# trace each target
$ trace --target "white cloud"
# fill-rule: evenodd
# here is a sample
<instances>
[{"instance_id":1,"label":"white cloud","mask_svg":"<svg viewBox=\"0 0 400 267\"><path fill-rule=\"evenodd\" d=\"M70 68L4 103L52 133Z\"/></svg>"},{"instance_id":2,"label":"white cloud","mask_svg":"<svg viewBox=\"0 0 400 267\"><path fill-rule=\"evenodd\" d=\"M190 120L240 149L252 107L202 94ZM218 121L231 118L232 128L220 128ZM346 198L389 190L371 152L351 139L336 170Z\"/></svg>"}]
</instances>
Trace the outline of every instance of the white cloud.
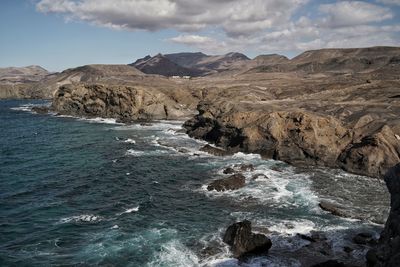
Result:
<instances>
[{"instance_id":1,"label":"white cloud","mask_svg":"<svg viewBox=\"0 0 400 267\"><path fill-rule=\"evenodd\" d=\"M167 39L168 41L194 47L202 51L212 53L220 53L234 51L262 53L291 51L295 52L326 47L361 47L377 45L400 45L400 26L391 20L395 15L395 9L391 9L383 4L398 4L400 0L376 0L382 4L376 4L360 1L339 1L328 4L318 4L318 1L300 0L204 0L200 1L178 0L40 0L36 6L38 11L46 13L55 13L63 15L66 19L83 21L100 26L116 29L131 30L143 30L154 31L166 29L173 29L179 32L177 36ZM309 10L316 10L312 14Z\"/></svg>"},{"instance_id":2,"label":"white cloud","mask_svg":"<svg viewBox=\"0 0 400 267\"><path fill-rule=\"evenodd\" d=\"M90 22L102 26L135 30L139 29L148 30L155 30L171 28L186 32L197 31L208 26L222 26L228 35L242 35L252 31L263 30L280 24L289 21L292 13L308 0L222 0L218 1L206 0L201 1L173 0L82 0L78 1L70 0L41 0L36 6L38 11L46 13L59 13L64 15L69 19L76 19Z\"/></svg>"},{"instance_id":3,"label":"white cloud","mask_svg":"<svg viewBox=\"0 0 400 267\"><path fill-rule=\"evenodd\" d=\"M378 0L379 3L381 3L389 5L400 5L400 0Z\"/></svg>"},{"instance_id":4,"label":"white cloud","mask_svg":"<svg viewBox=\"0 0 400 267\"><path fill-rule=\"evenodd\" d=\"M389 19L393 18L393 14L389 8L379 6L365 2L357 1L344 1L331 4L325 4L320 6L320 11L324 13L325 16L321 25L325 25L327 27L342 27L360 25L373 22L380 22Z\"/></svg>"}]
</instances>

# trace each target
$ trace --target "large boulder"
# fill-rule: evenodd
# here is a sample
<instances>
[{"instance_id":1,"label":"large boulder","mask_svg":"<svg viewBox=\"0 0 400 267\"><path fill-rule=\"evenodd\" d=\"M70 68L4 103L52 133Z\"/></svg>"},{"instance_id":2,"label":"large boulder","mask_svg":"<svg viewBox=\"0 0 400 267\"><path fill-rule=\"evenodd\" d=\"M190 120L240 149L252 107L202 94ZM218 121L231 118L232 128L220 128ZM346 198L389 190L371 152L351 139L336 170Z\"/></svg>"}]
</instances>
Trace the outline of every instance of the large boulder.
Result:
<instances>
[{"instance_id":1,"label":"large boulder","mask_svg":"<svg viewBox=\"0 0 400 267\"><path fill-rule=\"evenodd\" d=\"M373 267L396 267L400 266L400 163L399 163L393 167L385 174L384 179L391 195L391 210L383 231L379 240L378 246L367 253L367 265Z\"/></svg>"},{"instance_id":2,"label":"large boulder","mask_svg":"<svg viewBox=\"0 0 400 267\"><path fill-rule=\"evenodd\" d=\"M234 175L224 178L216 180L210 183L207 188L208 191L216 190L217 191L236 190L241 188L245 186L245 177L241 174L234 174Z\"/></svg>"},{"instance_id":3,"label":"large boulder","mask_svg":"<svg viewBox=\"0 0 400 267\"><path fill-rule=\"evenodd\" d=\"M235 223L228 227L223 238L223 240L226 244L230 245L234 257L238 258L249 255L253 255L266 254L271 247L272 243L270 239L266 236L262 234L251 233L251 222L247 220L244 221Z\"/></svg>"},{"instance_id":4,"label":"large boulder","mask_svg":"<svg viewBox=\"0 0 400 267\"><path fill-rule=\"evenodd\" d=\"M342 207L336 204L326 201L325 202L324 200L319 203L319 207L323 210L329 212L334 215L336 216L343 217L351 217L345 212L344 212Z\"/></svg>"}]
</instances>

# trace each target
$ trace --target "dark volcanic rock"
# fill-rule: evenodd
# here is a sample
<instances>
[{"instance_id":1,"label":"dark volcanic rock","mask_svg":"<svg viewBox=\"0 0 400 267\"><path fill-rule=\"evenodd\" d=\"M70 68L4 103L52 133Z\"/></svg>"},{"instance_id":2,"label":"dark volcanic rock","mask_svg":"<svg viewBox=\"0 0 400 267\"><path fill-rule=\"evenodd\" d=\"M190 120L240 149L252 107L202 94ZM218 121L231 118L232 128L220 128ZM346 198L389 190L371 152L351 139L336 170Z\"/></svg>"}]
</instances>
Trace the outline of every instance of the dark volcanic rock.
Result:
<instances>
[{"instance_id":1,"label":"dark volcanic rock","mask_svg":"<svg viewBox=\"0 0 400 267\"><path fill-rule=\"evenodd\" d=\"M353 237L353 242L360 245L375 244L376 242L372 234L368 233L360 233Z\"/></svg>"},{"instance_id":2,"label":"dark volcanic rock","mask_svg":"<svg viewBox=\"0 0 400 267\"><path fill-rule=\"evenodd\" d=\"M254 165L252 164L240 164L233 166L237 168L241 171L254 171Z\"/></svg>"},{"instance_id":3,"label":"dark volcanic rock","mask_svg":"<svg viewBox=\"0 0 400 267\"><path fill-rule=\"evenodd\" d=\"M245 178L243 175L239 174L235 174L226 178L219 179L212 182L208 185L207 190L210 191L214 190L219 191L232 190L236 190L244 186L245 186Z\"/></svg>"},{"instance_id":4,"label":"dark volcanic rock","mask_svg":"<svg viewBox=\"0 0 400 267\"><path fill-rule=\"evenodd\" d=\"M231 174L235 173L235 170L233 168L229 167L223 170L224 175L225 174Z\"/></svg>"},{"instance_id":5,"label":"dark volcanic rock","mask_svg":"<svg viewBox=\"0 0 400 267\"><path fill-rule=\"evenodd\" d=\"M345 267L347 266L343 263L336 260L329 260L312 266L313 267Z\"/></svg>"},{"instance_id":6,"label":"dark volcanic rock","mask_svg":"<svg viewBox=\"0 0 400 267\"><path fill-rule=\"evenodd\" d=\"M38 107L34 107L33 106L32 111L39 114L45 114L49 113L50 110L49 107L41 106L36 106Z\"/></svg>"},{"instance_id":7,"label":"dark volcanic rock","mask_svg":"<svg viewBox=\"0 0 400 267\"><path fill-rule=\"evenodd\" d=\"M266 158L271 158L302 166L319 165L343 169L350 172L373 177L382 177L389 167L400 161L400 144L396 127L383 124L379 127L371 126L374 120L365 121L363 117L354 125L349 125L334 117L300 109L281 110L275 107L269 107L264 105L252 106L241 105L237 103L225 100L218 102L210 102L204 101L199 103L198 108L199 114L184 124L184 128L191 137L206 140L228 151L235 152L242 151L248 153L257 153Z\"/></svg>"},{"instance_id":8,"label":"dark volcanic rock","mask_svg":"<svg viewBox=\"0 0 400 267\"><path fill-rule=\"evenodd\" d=\"M340 206L334 204L326 201L322 201L319 203L319 207L324 210L327 211L336 216L343 217L348 217L350 216L343 211L342 211Z\"/></svg>"},{"instance_id":9,"label":"dark volcanic rock","mask_svg":"<svg viewBox=\"0 0 400 267\"><path fill-rule=\"evenodd\" d=\"M234 257L238 258L249 255L266 254L271 247L272 243L270 239L266 236L262 234L256 234L251 232L251 222L246 220L244 221L235 223L228 227L223 238L224 242L231 246Z\"/></svg>"},{"instance_id":10,"label":"dark volcanic rock","mask_svg":"<svg viewBox=\"0 0 400 267\"><path fill-rule=\"evenodd\" d=\"M390 169L389 170L384 177L386 184L391 195L391 210L383 231L379 240L378 246L367 253L367 266L382 267L395 267L400 266L400 163Z\"/></svg>"}]
</instances>

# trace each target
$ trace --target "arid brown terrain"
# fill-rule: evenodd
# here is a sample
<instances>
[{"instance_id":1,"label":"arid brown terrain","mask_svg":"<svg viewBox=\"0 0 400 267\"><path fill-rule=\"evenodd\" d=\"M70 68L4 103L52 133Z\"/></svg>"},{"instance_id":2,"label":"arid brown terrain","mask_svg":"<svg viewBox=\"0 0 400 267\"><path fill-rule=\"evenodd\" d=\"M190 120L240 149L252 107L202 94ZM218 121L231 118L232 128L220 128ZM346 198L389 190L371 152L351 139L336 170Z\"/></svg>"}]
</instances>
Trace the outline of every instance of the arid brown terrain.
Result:
<instances>
[{"instance_id":1,"label":"arid brown terrain","mask_svg":"<svg viewBox=\"0 0 400 267\"><path fill-rule=\"evenodd\" d=\"M376 177L380 177L392 166L400 161L400 47L374 47L355 49L325 49L305 52L291 60L279 55L263 55L251 60L239 53L232 53L222 56L207 56L201 53L183 53L146 57L133 64L157 74L146 74L130 65L88 65L45 76L38 81L29 83L33 97L53 98L53 107L58 113L85 116L113 117L126 122L159 119L186 119L185 126L190 136L207 140L231 152L242 151L260 154L267 158L273 158L300 165L320 165L342 169L355 173ZM184 78L184 69L204 76Z\"/></svg>"}]
</instances>

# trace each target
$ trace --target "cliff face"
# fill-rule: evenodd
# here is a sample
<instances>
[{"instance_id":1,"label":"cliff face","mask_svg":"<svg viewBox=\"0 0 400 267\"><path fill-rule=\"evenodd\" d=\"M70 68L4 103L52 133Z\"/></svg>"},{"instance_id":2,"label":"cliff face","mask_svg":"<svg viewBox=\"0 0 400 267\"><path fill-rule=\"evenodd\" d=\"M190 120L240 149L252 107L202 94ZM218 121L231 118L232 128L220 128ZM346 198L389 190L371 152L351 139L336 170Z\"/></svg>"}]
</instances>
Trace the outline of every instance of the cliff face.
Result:
<instances>
[{"instance_id":1,"label":"cliff face","mask_svg":"<svg viewBox=\"0 0 400 267\"><path fill-rule=\"evenodd\" d=\"M111 117L125 122L143 120L170 119L179 119L192 115L193 111L185 105L178 103L171 97L158 90L140 87L93 84L89 85L83 84L77 84L73 85L66 85L62 86L56 91L56 95L53 101L52 108L62 114L81 116Z\"/></svg>"},{"instance_id":2,"label":"cliff face","mask_svg":"<svg viewBox=\"0 0 400 267\"><path fill-rule=\"evenodd\" d=\"M386 125L382 128L365 131L361 134L354 129L348 127L333 117L299 109L275 110L254 107L248 108L242 105L228 102L220 102L214 105L208 102L203 102L198 105L199 115L186 122L184 126L190 136L207 140L230 151L243 151L251 153L258 153L267 158L273 158L297 165L320 165L332 167L340 167L349 172L376 177L382 176L390 166L400 161L400 144L390 127Z\"/></svg>"},{"instance_id":3,"label":"cliff face","mask_svg":"<svg viewBox=\"0 0 400 267\"><path fill-rule=\"evenodd\" d=\"M393 167L385 174L384 179L391 195L391 210L383 231L379 240L378 246L367 253L367 265L371 267L395 267L400 266L400 163Z\"/></svg>"}]
</instances>

